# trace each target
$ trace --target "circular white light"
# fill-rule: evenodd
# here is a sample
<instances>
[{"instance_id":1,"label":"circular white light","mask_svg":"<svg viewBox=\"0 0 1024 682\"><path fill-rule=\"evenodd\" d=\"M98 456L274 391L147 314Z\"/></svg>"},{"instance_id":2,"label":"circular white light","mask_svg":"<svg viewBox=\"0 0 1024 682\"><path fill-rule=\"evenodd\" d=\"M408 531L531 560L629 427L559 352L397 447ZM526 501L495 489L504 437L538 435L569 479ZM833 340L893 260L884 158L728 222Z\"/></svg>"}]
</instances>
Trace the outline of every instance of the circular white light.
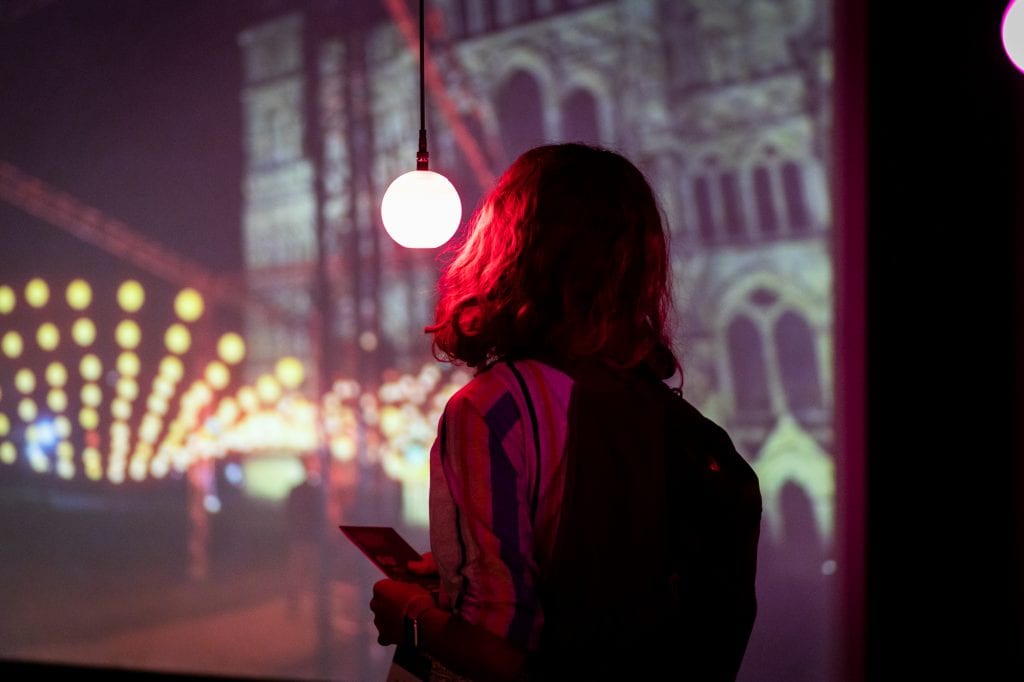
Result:
<instances>
[{"instance_id":1,"label":"circular white light","mask_svg":"<svg viewBox=\"0 0 1024 682\"><path fill-rule=\"evenodd\" d=\"M204 507L208 513L214 514L219 512L221 509L221 502L218 496L211 494L207 494L204 498L203 503Z\"/></svg>"},{"instance_id":2,"label":"circular white light","mask_svg":"<svg viewBox=\"0 0 1024 682\"><path fill-rule=\"evenodd\" d=\"M458 193L450 181L442 175L428 170L416 170L405 173L394 180L385 192L382 202L381 213L384 226L389 235L400 245L409 248L435 248L447 242L457 231L462 215L462 206Z\"/></svg>"},{"instance_id":3,"label":"circular white light","mask_svg":"<svg viewBox=\"0 0 1024 682\"><path fill-rule=\"evenodd\" d=\"M1003 16L1001 31L1003 45L1007 55L1017 69L1024 72L1024 3L1019 0L1011 0L1007 6Z\"/></svg>"}]
</instances>

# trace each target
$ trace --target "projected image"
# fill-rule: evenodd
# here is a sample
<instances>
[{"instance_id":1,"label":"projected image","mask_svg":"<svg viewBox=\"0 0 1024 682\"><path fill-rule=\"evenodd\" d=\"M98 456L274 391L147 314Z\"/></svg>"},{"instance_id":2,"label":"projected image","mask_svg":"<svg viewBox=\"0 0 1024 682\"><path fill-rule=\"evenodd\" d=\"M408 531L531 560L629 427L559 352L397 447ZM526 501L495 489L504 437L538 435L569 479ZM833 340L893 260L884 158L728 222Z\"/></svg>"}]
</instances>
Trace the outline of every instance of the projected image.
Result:
<instances>
[{"instance_id":1,"label":"projected image","mask_svg":"<svg viewBox=\"0 0 1024 682\"><path fill-rule=\"evenodd\" d=\"M379 571L337 530L340 524L393 526L420 551L427 551L428 454L445 401L472 376L466 369L435 360L424 327L431 323L442 249L403 249L381 224L380 201L391 180L414 168L419 118L418 54L408 32L417 17L415 3L384 0L376 3L249 3L204 49L235 65L232 91L196 91L194 100L231 101L234 157L232 220L199 227L230 252L229 265L175 266L201 257L137 220L112 231L92 177L75 201L74 175L49 175L27 155L0 166L1 238L12 245L26 234L56 234L85 250L89 268L19 247L0 260L0 503L8 526L0 530L1 659L280 679L383 680L393 652L378 645L367 603ZM437 76L425 85L431 166L454 182L463 203L462 229L482 196L516 155L541 142L580 141L613 147L638 163L656 190L669 226L685 397L728 431L760 479L764 505L758 580L759 612L740 680L831 680L836 569L831 218L831 5L821 0L435 0L427 3L428 64ZM204 20L183 10L168 15L183 37ZM22 22L58 16L60 3Z\"/></svg>"}]
</instances>

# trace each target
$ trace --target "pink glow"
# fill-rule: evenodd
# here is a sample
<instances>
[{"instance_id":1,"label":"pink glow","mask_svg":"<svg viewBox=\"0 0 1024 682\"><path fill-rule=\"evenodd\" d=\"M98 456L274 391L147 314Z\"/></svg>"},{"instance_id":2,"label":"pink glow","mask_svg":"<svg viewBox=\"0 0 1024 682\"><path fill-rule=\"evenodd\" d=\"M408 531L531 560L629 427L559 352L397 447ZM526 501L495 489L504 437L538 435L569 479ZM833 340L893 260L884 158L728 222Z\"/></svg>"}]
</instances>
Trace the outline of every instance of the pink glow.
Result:
<instances>
[{"instance_id":1,"label":"pink glow","mask_svg":"<svg viewBox=\"0 0 1024 682\"><path fill-rule=\"evenodd\" d=\"M1001 32L1004 49L1011 61L1018 70L1024 72L1024 3L1019 0L1011 0L1007 6L1003 16Z\"/></svg>"}]
</instances>

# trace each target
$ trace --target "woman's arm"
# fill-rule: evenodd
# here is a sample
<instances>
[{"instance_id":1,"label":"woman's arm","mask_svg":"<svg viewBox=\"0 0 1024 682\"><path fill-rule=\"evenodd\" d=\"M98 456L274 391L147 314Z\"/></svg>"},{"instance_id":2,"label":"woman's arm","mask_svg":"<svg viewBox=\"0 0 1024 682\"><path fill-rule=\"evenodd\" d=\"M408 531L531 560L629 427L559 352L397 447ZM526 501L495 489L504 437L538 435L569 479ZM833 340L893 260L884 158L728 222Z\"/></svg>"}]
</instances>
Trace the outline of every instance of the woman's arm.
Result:
<instances>
[{"instance_id":1,"label":"woman's arm","mask_svg":"<svg viewBox=\"0 0 1024 682\"><path fill-rule=\"evenodd\" d=\"M370 607L374 614L374 623L378 630L378 642L383 645L396 644L411 646L412 642L406 640L406 618L415 618L418 632L418 648L454 672L480 681L511 682L524 679L526 656L524 651L509 641L483 628L455 618L448 612L436 606L430 593L417 585L383 578L374 585Z\"/></svg>"}]
</instances>

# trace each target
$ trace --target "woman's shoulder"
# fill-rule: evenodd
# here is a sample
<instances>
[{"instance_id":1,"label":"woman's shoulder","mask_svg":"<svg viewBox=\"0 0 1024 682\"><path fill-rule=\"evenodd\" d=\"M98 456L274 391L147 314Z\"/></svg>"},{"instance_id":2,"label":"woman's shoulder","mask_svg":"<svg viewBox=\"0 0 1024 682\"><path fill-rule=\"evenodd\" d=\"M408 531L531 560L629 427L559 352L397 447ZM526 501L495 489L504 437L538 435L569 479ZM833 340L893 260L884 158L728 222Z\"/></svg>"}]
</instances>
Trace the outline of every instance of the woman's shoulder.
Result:
<instances>
[{"instance_id":1,"label":"woman's shoulder","mask_svg":"<svg viewBox=\"0 0 1024 682\"><path fill-rule=\"evenodd\" d=\"M486 384L494 386L502 386L508 389L520 390L524 381L530 388L548 389L563 385L570 386L573 380L566 372L545 361L531 358L506 360L495 363L477 376Z\"/></svg>"},{"instance_id":2,"label":"woman's shoulder","mask_svg":"<svg viewBox=\"0 0 1024 682\"><path fill-rule=\"evenodd\" d=\"M523 382L529 393L543 392L548 393L557 393L568 392L572 384L572 377L555 367L537 359L519 359L512 361L503 361L497 362L480 371L453 395L451 401L458 403L469 403L483 410L510 394L515 397L523 392Z\"/></svg>"}]
</instances>

